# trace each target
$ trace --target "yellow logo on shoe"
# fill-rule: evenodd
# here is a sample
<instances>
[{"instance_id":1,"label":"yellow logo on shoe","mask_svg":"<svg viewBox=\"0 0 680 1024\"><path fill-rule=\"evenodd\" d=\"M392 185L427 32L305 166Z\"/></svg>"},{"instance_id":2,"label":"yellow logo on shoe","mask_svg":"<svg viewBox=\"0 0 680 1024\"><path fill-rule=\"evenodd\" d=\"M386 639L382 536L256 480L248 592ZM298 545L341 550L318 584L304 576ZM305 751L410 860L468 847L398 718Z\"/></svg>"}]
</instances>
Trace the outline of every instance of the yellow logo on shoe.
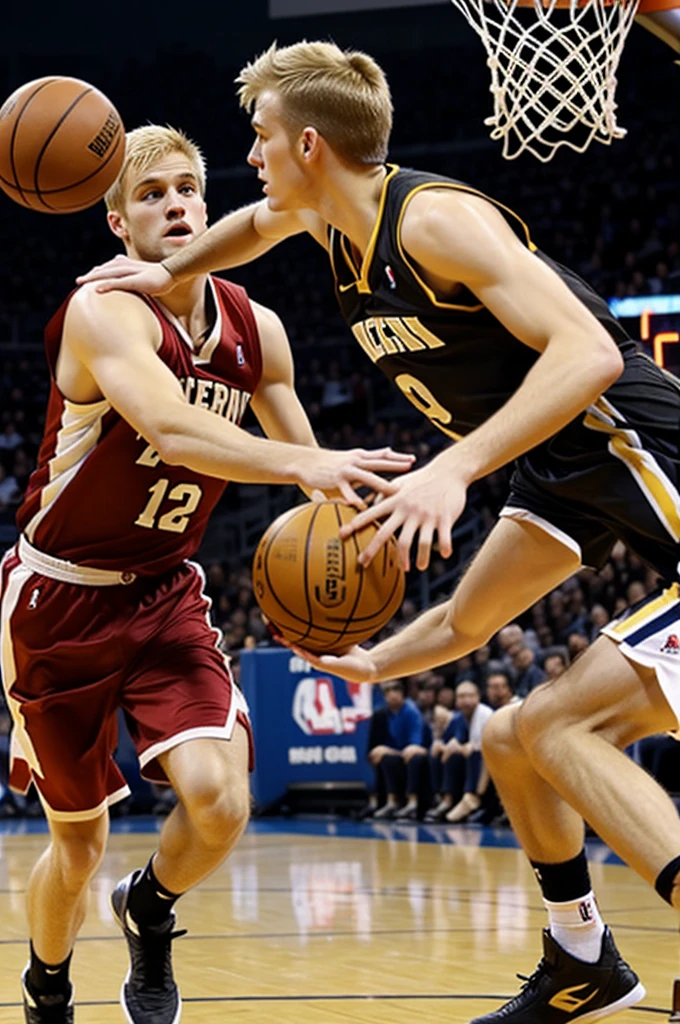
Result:
<instances>
[{"instance_id":1,"label":"yellow logo on shoe","mask_svg":"<svg viewBox=\"0 0 680 1024\"><path fill-rule=\"evenodd\" d=\"M589 995L585 998L580 999L574 993L580 992L588 987L588 983L560 990L549 1002L549 1005L559 1010L572 1014L590 1002L597 994L599 990L597 988Z\"/></svg>"}]
</instances>

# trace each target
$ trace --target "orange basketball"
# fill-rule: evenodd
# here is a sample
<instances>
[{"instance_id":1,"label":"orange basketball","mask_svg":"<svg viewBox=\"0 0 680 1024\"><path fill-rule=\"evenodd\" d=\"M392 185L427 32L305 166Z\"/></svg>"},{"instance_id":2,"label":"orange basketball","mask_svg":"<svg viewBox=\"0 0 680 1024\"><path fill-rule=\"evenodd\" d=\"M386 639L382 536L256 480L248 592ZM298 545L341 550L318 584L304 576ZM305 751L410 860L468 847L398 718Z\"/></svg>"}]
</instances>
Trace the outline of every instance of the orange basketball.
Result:
<instances>
[{"instance_id":1,"label":"orange basketball","mask_svg":"<svg viewBox=\"0 0 680 1024\"><path fill-rule=\"evenodd\" d=\"M253 562L253 581L256 598L264 615L286 639L316 653L340 653L372 636L388 622L400 607L404 595L405 575L398 562L396 541L392 537L366 569L358 564L358 556L376 533L378 527L370 525L343 542L339 536L340 526L356 516L356 510L338 501L302 504L285 513L271 524L259 542Z\"/></svg>"},{"instance_id":2,"label":"orange basketball","mask_svg":"<svg viewBox=\"0 0 680 1024\"><path fill-rule=\"evenodd\" d=\"M32 81L16 90L0 109L0 188L16 202L34 210L50 213L69 213L85 209L99 201L116 178L122 165L125 149L125 133L121 118L112 104L104 95L88 83L72 78L53 76Z\"/></svg>"}]
</instances>

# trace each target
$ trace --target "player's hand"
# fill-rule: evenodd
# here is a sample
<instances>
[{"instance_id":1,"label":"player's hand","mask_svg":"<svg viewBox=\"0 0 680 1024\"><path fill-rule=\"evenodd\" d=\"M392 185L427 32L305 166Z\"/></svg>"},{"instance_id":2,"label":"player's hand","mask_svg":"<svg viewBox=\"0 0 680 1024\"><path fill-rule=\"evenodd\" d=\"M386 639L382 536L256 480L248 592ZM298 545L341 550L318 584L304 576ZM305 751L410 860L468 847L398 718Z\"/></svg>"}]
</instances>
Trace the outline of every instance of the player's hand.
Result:
<instances>
[{"instance_id":1,"label":"player's hand","mask_svg":"<svg viewBox=\"0 0 680 1024\"><path fill-rule=\"evenodd\" d=\"M390 492L384 492L381 498L341 528L340 534L343 539L360 530L369 523L383 521L374 537L359 556L360 564L367 566L389 539L399 529L398 546L400 563L406 572L410 567L410 550L414 537L418 534L416 567L420 570L426 569L429 564L433 540L436 532L441 556L448 559L452 553L451 530L464 509L466 498L466 484L450 470L445 478L437 470L436 459L427 465L392 483Z\"/></svg>"},{"instance_id":2,"label":"player's hand","mask_svg":"<svg viewBox=\"0 0 680 1024\"><path fill-rule=\"evenodd\" d=\"M383 479L378 473L403 473L411 468L415 457L411 454L399 453L388 447L377 450L369 450L358 448L346 451L336 451L312 448L305 448L298 461L295 471L299 484L309 493L317 489L326 493L337 492L340 498L350 505L363 510L367 506L355 488L363 486L392 495L396 489L396 483Z\"/></svg>"},{"instance_id":3,"label":"player's hand","mask_svg":"<svg viewBox=\"0 0 680 1024\"><path fill-rule=\"evenodd\" d=\"M175 278L159 263L135 260L123 255L119 255L101 265L95 266L92 270L76 279L79 285L95 282L97 292L107 292L113 290L131 291L152 295L162 294L172 288Z\"/></svg>"},{"instance_id":4,"label":"player's hand","mask_svg":"<svg viewBox=\"0 0 680 1024\"><path fill-rule=\"evenodd\" d=\"M369 650L357 645L353 646L343 655L316 655L296 645L286 643L296 654L317 669L337 676L350 682L375 682L377 677L377 669L374 663Z\"/></svg>"}]
</instances>

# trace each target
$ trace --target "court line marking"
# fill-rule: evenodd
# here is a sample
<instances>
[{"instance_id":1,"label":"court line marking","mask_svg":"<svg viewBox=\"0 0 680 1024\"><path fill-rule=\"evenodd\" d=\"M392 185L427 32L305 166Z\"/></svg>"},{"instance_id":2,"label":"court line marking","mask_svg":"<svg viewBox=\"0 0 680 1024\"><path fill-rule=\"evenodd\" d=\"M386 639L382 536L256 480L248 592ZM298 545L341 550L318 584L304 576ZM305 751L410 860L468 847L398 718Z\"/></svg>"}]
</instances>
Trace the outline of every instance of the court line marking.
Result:
<instances>
[{"instance_id":1,"label":"court line marking","mask_svg":"<svg viewBox=\"0 0 680 1024\"><path fill-rule=\"evenodd\" d=\"M313 1002L346 1001L428 1001L439 1000L454 1001L471 1000L508 1001L513 996L492 994L441 994L423 993L421 994L372 994L282 995L199 997L181 997L184 1004L230 1003ZM119 1000L78 1001L77 1007L106 1006L120 1006ZM628 1008L634 1011L668 1015L671 1010L664 1008L638 1005ZM0 1008L15 1008L24 1005L17 1002L0 1004Z\"/></svg>"},{"instance_id":2,"label":"court line marking","mask_svg":"<svg viewBox=\"0 0 680 1024\"><path fill-rule=\"evenodd\" d=\"M188 932L182 941L239 940L304 939L305 942L315 939L354 937L358 934L356 930L312 931L302 933L298 930L287 932L193 934ZM395 936L449 934L477 934L473 926L457 927L398 929L371 929L367 934L374 936L390 935ZM660 927L640 925L629 925L618 923L617 930L637 931L676 935L679 930L675 927ZM118 941L122 936L118 933L108 935L78 935L78 942ZM0 939L0 945L24 945L27 941L26 937L15 939ZM506 931L524 931L522 927L513 928L508 924Z\"/></svg>"}]
</instances>

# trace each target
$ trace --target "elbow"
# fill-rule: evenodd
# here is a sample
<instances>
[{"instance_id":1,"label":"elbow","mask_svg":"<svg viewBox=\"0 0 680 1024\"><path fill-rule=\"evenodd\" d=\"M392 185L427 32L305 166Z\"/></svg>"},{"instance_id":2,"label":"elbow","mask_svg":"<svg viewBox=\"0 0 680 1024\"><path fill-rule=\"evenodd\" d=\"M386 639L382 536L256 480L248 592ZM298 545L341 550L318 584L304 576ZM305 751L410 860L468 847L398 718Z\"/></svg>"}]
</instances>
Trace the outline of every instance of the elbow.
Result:
<instances>
[{"instance_id":1,"label":"elbow","mask_svg":"<svg viewBox=\"0 0 680 1024\"><path fill-rule=\"evenodd\" d=\"M612 340L608 340L600 359L598 377L602 385L602 391L613 385L620 377L623 372L625 364L623 357L619 349Z\"/></svg>"},{"instance_id":2,"label":"elbow","mask_svg":"<svg viewBox=\"0 0 680 1024\"><path fill-rule=\"evenodd\" d=\"M165 465L179 465L183 463L185 454L181 434L174 425L169 422L158 422L153 424L149 424L143 435Z\"/></svg>"}]
</instances>

